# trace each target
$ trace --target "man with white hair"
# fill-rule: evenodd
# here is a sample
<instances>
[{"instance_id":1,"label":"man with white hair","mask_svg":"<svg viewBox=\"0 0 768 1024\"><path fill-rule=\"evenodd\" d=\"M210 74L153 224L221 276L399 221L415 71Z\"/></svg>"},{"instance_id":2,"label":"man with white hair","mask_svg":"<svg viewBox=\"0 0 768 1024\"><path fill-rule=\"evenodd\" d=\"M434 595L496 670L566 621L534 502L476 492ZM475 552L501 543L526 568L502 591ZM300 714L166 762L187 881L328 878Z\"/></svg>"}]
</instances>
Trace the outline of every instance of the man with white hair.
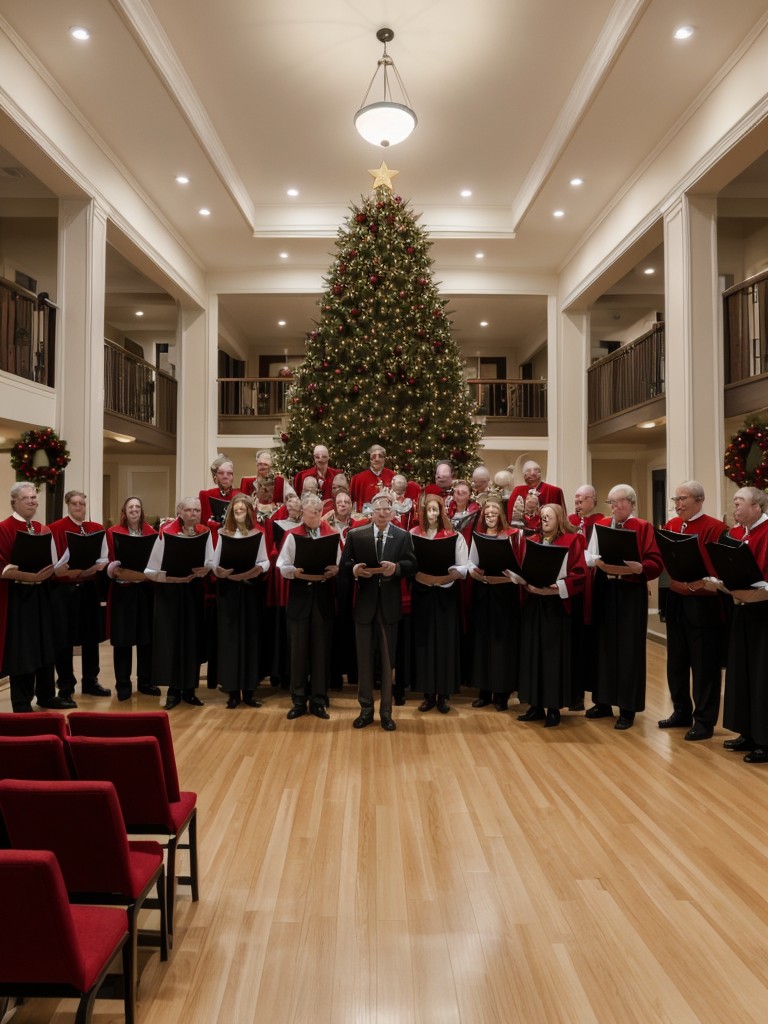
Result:
<instances>
[{"instance_id":1,"label":"man with white hair","mask_svg":"<svg viewBox=\"0 0 768 1024\"><path fill-rule=\"evenodd\" d=\"M366 505L370 505L374 497L384 489L389 488L395 472L386 466L386 449L380 444L373 444L367 451L369 459L369 468L352 476L350 483L350 493L356 510L361 513Z\"/></svg>"},{"instance_id":2,"label":"man with white hair","mask_svg":"<svg viewBox=\"0 0 768 1024\"><path fill-rule=\"evenodd\" d=\"M595 510L597 501L595 488L589 484L581 484L574 494L574 505L575 511L568 516L569 522L576 527L578 532L585 536L585 541L589 543L595 522L602 518L600 513Z\"/></svg>"},{"instance_id":3,"label":"man with white hair","mask_svg":"<svg viewBox=\"0 0 768 1024\"><path fill-rule=\"evenodd\" d=\"M725 618L720 595L708 588L704 580L681 583L672 577L666 607L667 659L667 680L673 705L672 715L657 722L660 728L686 728L685 739L691 741L708 739L712 736L719 714L721 686L721 662ZM700 554L711 576L712 571L705 544L719 540L727 529L722 521L703 512L705 493L702 484L695 480L688 480L676 487L673 499L675 514L664 526L664 530L679 534L696 536Z\"/></svg>"},{"instance_id":4,"label":"man with white hair","mask_svg":"<svg viewBox=\"0 0 768 1024\"><path fill-rule=\"evenodd\" d=\"M240 484L240 492L257 499L258 495L258 484L262 481L272 477L274 481L272 500L277 504L281 504L284 500L284 493L285 479L281 474L273 474L272 465L273 461L271 452L267 450L262 450L255 455L257 472L255 477L242 477Z\"/></svg>"},{"instance_id":5,"label":"man with white hair","mask_svg":"<svg viewBox=\"0 0 768 1024\"><path fill-rule=\"evenodd\" d=\"M593 589L592 620L596 654L595 675L592 691L594 706L587 710L586 717L592 719L613 717L613 705L619 706L619 717L614 726L618 730L626 730L632 727L636 713L645 709L646 673L646 643L648 600L648 582L660 576L663 566L652 524L635 515L637 500L634 489L626 484L618 484L609 491L608 502L612 514L597 521L595 526L634 531L637 541L638 561L631 560L619 565L609 564L600 555L598 530L594 530L586 554L587 565L597 567Z\"/></svg>"},{"instance_id":6,"label":"man with white hair","mask_svg":"<svg viewBox=\"0 0 768 1024\"><path fill-rule=\"evenodd\" d=\"M751 764L768 762L768 690L765 677L768 654L768 581L768 530L768 495L757 487L743 487L733 497L733 513L736 524L730 535L748 546L762 573L763 581L746 590L733 590L734 607L731 625L723 707L723 726L737 733L737 737L723 742L726 749L744 753L744 761Z\"/></svg>"},{"instance_id":7,"label":"man with white hair","mask_svg":"<svg viewBox=\"0 0 768 1024\"><path fill-rule=\"evenodd\" d=\"M471 479L473 496L476 500L478 495L483 494L487 494L490 484L491 479L489 470L486 466L481 464L473 470Z\"/></svg>"},{"instance_id":8,"label":"man with white hair","mask_svg":"<svg viewBox=\"0 0 768 1024\"><path fill-rule=\"evenodd\" d=\"M341 471L330 466L329 462L330 458L328 448L322 444L317 444L313 449L313 466L303 469L296 473L293 484L295 490L298 495L302 494L304 478L315 477L318 482L320 495L324 500L332 497L332 489L333 479Z\"/></svg>"},{"instance_id":9,"label":"man with white hair","mask_svg":"<svg viewBox=\"0 0 768 1024\"><path fill-rule=\"evenodd\" d=\"M541 477L541 466L533 460L529 460L523 466L523 473L525 484L516 486L513 490L508 503L507 512L509 521L522 519L526 497L530 494L536 494L540 506L547 504L558 504L566 511L564 496L561 488L543 481Z\"/></svg>"}]
</instances>

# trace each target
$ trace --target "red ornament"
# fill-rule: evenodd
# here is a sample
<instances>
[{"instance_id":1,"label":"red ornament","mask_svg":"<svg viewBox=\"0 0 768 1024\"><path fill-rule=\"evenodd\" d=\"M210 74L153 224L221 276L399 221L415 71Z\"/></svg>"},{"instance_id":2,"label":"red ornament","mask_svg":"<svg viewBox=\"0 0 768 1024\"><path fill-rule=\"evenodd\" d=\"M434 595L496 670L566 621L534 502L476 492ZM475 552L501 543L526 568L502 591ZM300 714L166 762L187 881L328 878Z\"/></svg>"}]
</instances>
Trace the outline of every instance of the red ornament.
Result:
<instances>
[{"instance_id":1,"label":"red ornament","mask_svg":"<svg viewBox=\"0 0 768 1024\"><path fill-rule=\"evenodd\" d=\"M435 308L432 312L433 317L438 318L442 317L443 315L443 310L439 308Z\"/></svg>"},{"instance_id":2,"label":"red ornament","mask_svg":"<svg viewBox=\"0 0 768 1024\"><path fill-rule=\"evenodd\" d=\"M405 299L407 294L405 291L401 290L399 293L399 297L401 300Z\"/></svg>"},{"instance_id":3,"label":"red ornament","mask_svg":"<svg viewBox=\"0 0 768 1024\"><path fill-rule=\"evenodd\" d=\"M329 362L326 360L325 359L322 363L322 367L325 369L327 369L329 365Z\"/></svg>"},{"instance_id":4,"label":"red ornament","mask_svg":"<svg viewBox=\"0 0 768 1024\"><path fill-rule=\"evenodd\" d=\"M341 296L344 292L344 287L340 284L334 284L332 287L332 293L336 296Z\"/></svg>"},{"instance_id":5,"label":"red ornament","mask_svg":"<svg viewBox=\"0 0 768 1024\"><path fill-rule=\"evenodd\" d=\"M344 440L346 436L346 434L344 430L340 430L337 435L340 440Z\"/></svg>"},{"instance_id":6,"label":"red ornament","mask_svg":"<svg viewBox=\"0 0 768 1024\"><path fill-rule=\"evenodd\" d=\"M395 215L391 214L387 216L386 220L388 225L394 225L396 220Z\"/></svg>"},{"instance_id":7,"label":"red ornament","mask_svg":"<svg viewBox=\"0 0 768 1024\"><path fill-rule=\"evenodd\" d=\"M335 376L336 375L340 375L341 373L341 372L340 368L336 368L334 371Z\"/></svg>"},{"instance_id":8,"label":"red ornament","mask_svg":"<svg viewBox=\"0 0 768 1024\"><path fill-rule=\"evenodd\" d=\"M375 287L379 284L380 280L378 275L373 274L369 276L369 283Z\"/></svg>"},{"instance_id":9,"label":"red ornament","mask_svg":"<svg viewBox=\"0 0 768 1024\"><path fill-rule=\"evenodd\" d=\"M409 386L413 386L416 382L415 378L411 377L409 379L408 377L408 382Z\"/></svg>"},{"instance_id":10,"label":"red ornament","mask_svg":"<svg viewBox=\"0 0 768 1024\"><path fill-rule=\"evenodd\" d=\"M409 255L414 255L416 251L415 247L411 246L406 247L406 253Z\"/></svg>"},{"instance_id":11,"label":"red ornament","mask_svg":"<svg viewBox=\"0 0 768 1024\"><path fill-rule=\"evenodd\" d=\"M394 202L399 205L402 203L402 199L399 195L395 195L397 196L394 196Z\"/></svg>"},{"instance_id":12,"label":"red ornament","mask_svg":"<svg viewBox=\"0 0 768 1024\"><path fill-rule=\"evenodd\" d=\"M369 227L369 232L372 234L377 234L378 232L378 226L376 223L372 223Z\"/></svg>"},{"instance_id":13,"label":"red ornament","mask_svg":"<svg viewBox=\"0 0 768 1024\"><path fill-rule=\"evenodd\" d=\"M367 216L363 213L358 213L355 218L356 223L361 224L365 224L367 221Z\"/></svg>"},{"instance_id":14,"label":"red ornament","mask_svg":"<svg viewBox=\"0 0 768 1024\"><path fill-rule=\"evenodd\" d=\"M339 273L343 274L347 272L348 268L347 264L343 263L340 263L338 269Z\"/></svg>"},{"instance_id":15,"label":"red ornament","mask_svg":"<svg viewBox=\"0 0 768 1024\"><path fill-rule=\"evenodd\" d=\"M429 281L425 278L422 277L417 280L417 284L422 288L427 286Z\"/></svg>"},{"instance_id":16,"label":"red ornament","mask_svg":"<svg viewBox=\"0 0 768 1024\"><path fill-rule=\"evenodd\" d=\"M384 202L380 201L376 203L377 210L378 209L382 209L384 208L386 204Z\"/></svg>"},{"instance_id":17,"label":"red ornament","mask_svg":"<svg viewBox=\"0 0 768 1024\"><path fill-rule=\"evenodd\" d=\"M350 310L350 315L351 317L356 318L360 316L361 314L361 310L357 308L354 308Z\"/></svg>"},{"instance_id":18,"label":"red ornament","mask_svg":"<svg viewBox=\"0 0 768 1024\"><path fill-rule=\"evenodd\" d=\"M280 435L282 443L287 443L289 439L289 435L285 432L281 432L281 435Z\"/></svg>"},{"instance_id":19,"label":"red ornament","mask_svg":"<svg viewBox=\"0 0 768 1024\"><path fill-rule=\"evenodd\" d=\"M403 350L402 351L402 346L397 345L399 346L395 346L394 351L395 355L401 355Z\"/></svg>"},{"instance_id":20,"label":"red ornament","mask_svg":"<svg viewBox=\"0 0 768 1024\"><path fill-rule=\"evenodd\" d=\"M433 342L433 346L435 350L440 350L443 346L443 342L438 339Z\"/></svg>"},{"instance_id":21,"label":"red ornament","mask_svg":"<svg viewBox=\"0 0 768 1024\"><path fill-rule=\"evenodd\" d=\"M359 385L355 384L352 388L352 393L356 395L357 394L359 393L360 389Z\"/></svg>"},{"instance_id":22,"label":"red ornament","mask_svg":"<svg viewBox=\"0 0 768 1024\"><path fill-rule=\"evenodd\" d=\"M348 251L347 257L349 260L353 259L358 255L358 251L356 249L352 249Z\"/></svg>"},{"instance_id":23,"label":"red ornament","mask_svg":"<svg viewBox=\"0 0 768 1024\"><path fill-rule=\"evenodd\" d=\"M419 328L416 333L418 338L422 339L426 338L427 334L426 330L422 328Z\"/></svg>"}]
</instances>

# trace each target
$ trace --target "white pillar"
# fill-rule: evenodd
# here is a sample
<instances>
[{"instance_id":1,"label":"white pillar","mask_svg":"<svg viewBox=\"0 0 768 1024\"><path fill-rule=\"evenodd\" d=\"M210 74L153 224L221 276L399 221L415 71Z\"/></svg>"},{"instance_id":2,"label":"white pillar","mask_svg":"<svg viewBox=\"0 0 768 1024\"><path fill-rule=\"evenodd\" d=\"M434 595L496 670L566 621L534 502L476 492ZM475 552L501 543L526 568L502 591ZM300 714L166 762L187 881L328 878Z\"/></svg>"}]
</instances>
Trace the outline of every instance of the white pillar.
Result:
<instances>
[{"instance_id":1,"label":"white pillar","mask_svg":"<svg viewBox=\"0 0 768 1024\"><path fill-rule=\"evenodd\" d=\"M683 195L664 214L666 395L667 425L667 485L669 495L683 480L696 479L703 484L706 494L706 508L712 515L719 516L722 510L724 478L722 468L723 442L723 355L720 328L717 258L717 210L715 197Z\"/></svg>"},{"instance_id":2,"label":"white pillar","mask_svg":"<svg viewBox=\"0 0 768 1024\"><path fill-rule=\"evenodd\" d=\"M59 308L56 362L57 430L68 446L72 457L65 476L66 488L82 488L88 496L89 517L101 521L103 496L104 344L106 238L107 215L94 201L66 199L59 202L58 292L57 299Z\"/></svg>"},{"instance_id":3,"label":"white pillar","mask_svg":"<svg viewBox=\"0 0 768 1024\"><path fill-rule=\"evenodd\" d=\"M568 511L572 511L572 496L579 485L590 482L590 464L587 441L587 354L589 350L589 314L561 313L556 321L559 332L559 342L554 353L549 349L549 377L552 382L552 367L555 367L554 388L550 382L550 407L554 405L555 420L553 425L552 408L550 412L550 433L556 443L550 447L547 479L562 486L568 507Z\"/></svg>"},{"instance_id":4,"label":"white pillar","mask_svg":"<svg viewBox=\"0 0 768 1024\"><path fill-rule=\"evenodd\" d=\"M180 309L177 343L179 373L177 431L176 500L210 487L209 465L215 455L218 418L216 376L217 366L218 304L214 295L208 315L201 309Z\"/></svg>"}]
</instances>

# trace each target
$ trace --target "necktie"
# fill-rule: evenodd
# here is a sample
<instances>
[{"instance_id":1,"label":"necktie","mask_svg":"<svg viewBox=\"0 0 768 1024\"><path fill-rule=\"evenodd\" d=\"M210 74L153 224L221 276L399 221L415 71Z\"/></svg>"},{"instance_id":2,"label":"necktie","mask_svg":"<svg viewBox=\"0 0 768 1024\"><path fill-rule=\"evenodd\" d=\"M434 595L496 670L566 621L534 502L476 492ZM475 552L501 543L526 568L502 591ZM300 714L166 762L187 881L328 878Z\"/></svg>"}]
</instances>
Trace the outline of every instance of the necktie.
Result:
<instances>
[{"instance_id":1,"label":"necktie","mask_svg":"<svg viewBox=\"0 0 768 1024\"><path fill-rule=\"evenodd\" d=\"M584 516L581 516L580 519L579 533L583 534L584 532L584 522L585 524Z\"/></svg>"},{"instance_id":2,"label":"necktie","mask_svg":"<svg viewBox=\"0 0 768 1024\"><path fill-rule=\"evenodd\" d=\"M32 521L29 521L27 525L27 532L31 534L35 534L35 530Z\"/></svg>"},{"instance_id":3,"label":"necktie","mask_svg":"<svg viewBox=\"0 0 768 1024\"><path fill-rule=\"evenodd\" d=\"M377 531L376 544L376 553L377 559L380 563L382 559L383 549L384 535L382 531Z\"/></svg>"},{"instance_id":4,"label":"necktie","mask_svg":"<svg viewBox=\"0 0 768 1024\"><path fill-rule=\"evenodd\" d=\"M683 534L686 532L687 526L687 522L684 522L681 524L680 533Z\"/></svg>"}]
</instances>

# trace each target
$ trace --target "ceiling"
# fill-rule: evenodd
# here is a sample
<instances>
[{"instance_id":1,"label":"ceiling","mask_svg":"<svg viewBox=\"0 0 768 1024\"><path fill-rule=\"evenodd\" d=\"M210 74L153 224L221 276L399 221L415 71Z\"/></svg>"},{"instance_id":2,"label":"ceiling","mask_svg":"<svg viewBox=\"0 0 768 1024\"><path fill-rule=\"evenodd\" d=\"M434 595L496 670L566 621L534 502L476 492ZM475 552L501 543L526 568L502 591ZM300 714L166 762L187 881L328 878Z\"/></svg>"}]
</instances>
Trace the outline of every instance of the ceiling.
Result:
<instances>
[{"instance_id":1,"label":"ceiling","mask_svg":"<svg viewBox=\"0 0 768 1024\"><path fill-rule=\"evenodd\" d=\"M220 276L249 269L271 284L259 294L228 293L221 298L221 329L236 353L254 346L296 353L312 320L337 229L350 208L372 185L368 171L384 161L399 172L395 189L410 201L433 238L434 273L449 301L459 341L467 354L487 354L506 347L526 356L546 338L546 285L600 215L695 103L734 51L766 17L765 0L542 0L425 0L324 1L226 0L0 0L0 26L41 68L103 147L203 268ZM358 138L352 123L382 51L375 32L386 24L396 33L389 47L420 122L410 139L387 151ZM137 302L145 306L142 331L173 330L175 301L115 252L109 252L107 318L122 330L134 329ZM45 153L25 150L23 161L0 120L0 199L75 194ZM672 33L682 23L696 26L692 39L678 43ZM604 304L607 330L622 299L615 295ZM68 34L74 24L89 28L91 40L79 43ZM2 170L23 163L29 175L22 183ZM646 278L637 305L654 293Z\"/></svg>"}]
</instances>

